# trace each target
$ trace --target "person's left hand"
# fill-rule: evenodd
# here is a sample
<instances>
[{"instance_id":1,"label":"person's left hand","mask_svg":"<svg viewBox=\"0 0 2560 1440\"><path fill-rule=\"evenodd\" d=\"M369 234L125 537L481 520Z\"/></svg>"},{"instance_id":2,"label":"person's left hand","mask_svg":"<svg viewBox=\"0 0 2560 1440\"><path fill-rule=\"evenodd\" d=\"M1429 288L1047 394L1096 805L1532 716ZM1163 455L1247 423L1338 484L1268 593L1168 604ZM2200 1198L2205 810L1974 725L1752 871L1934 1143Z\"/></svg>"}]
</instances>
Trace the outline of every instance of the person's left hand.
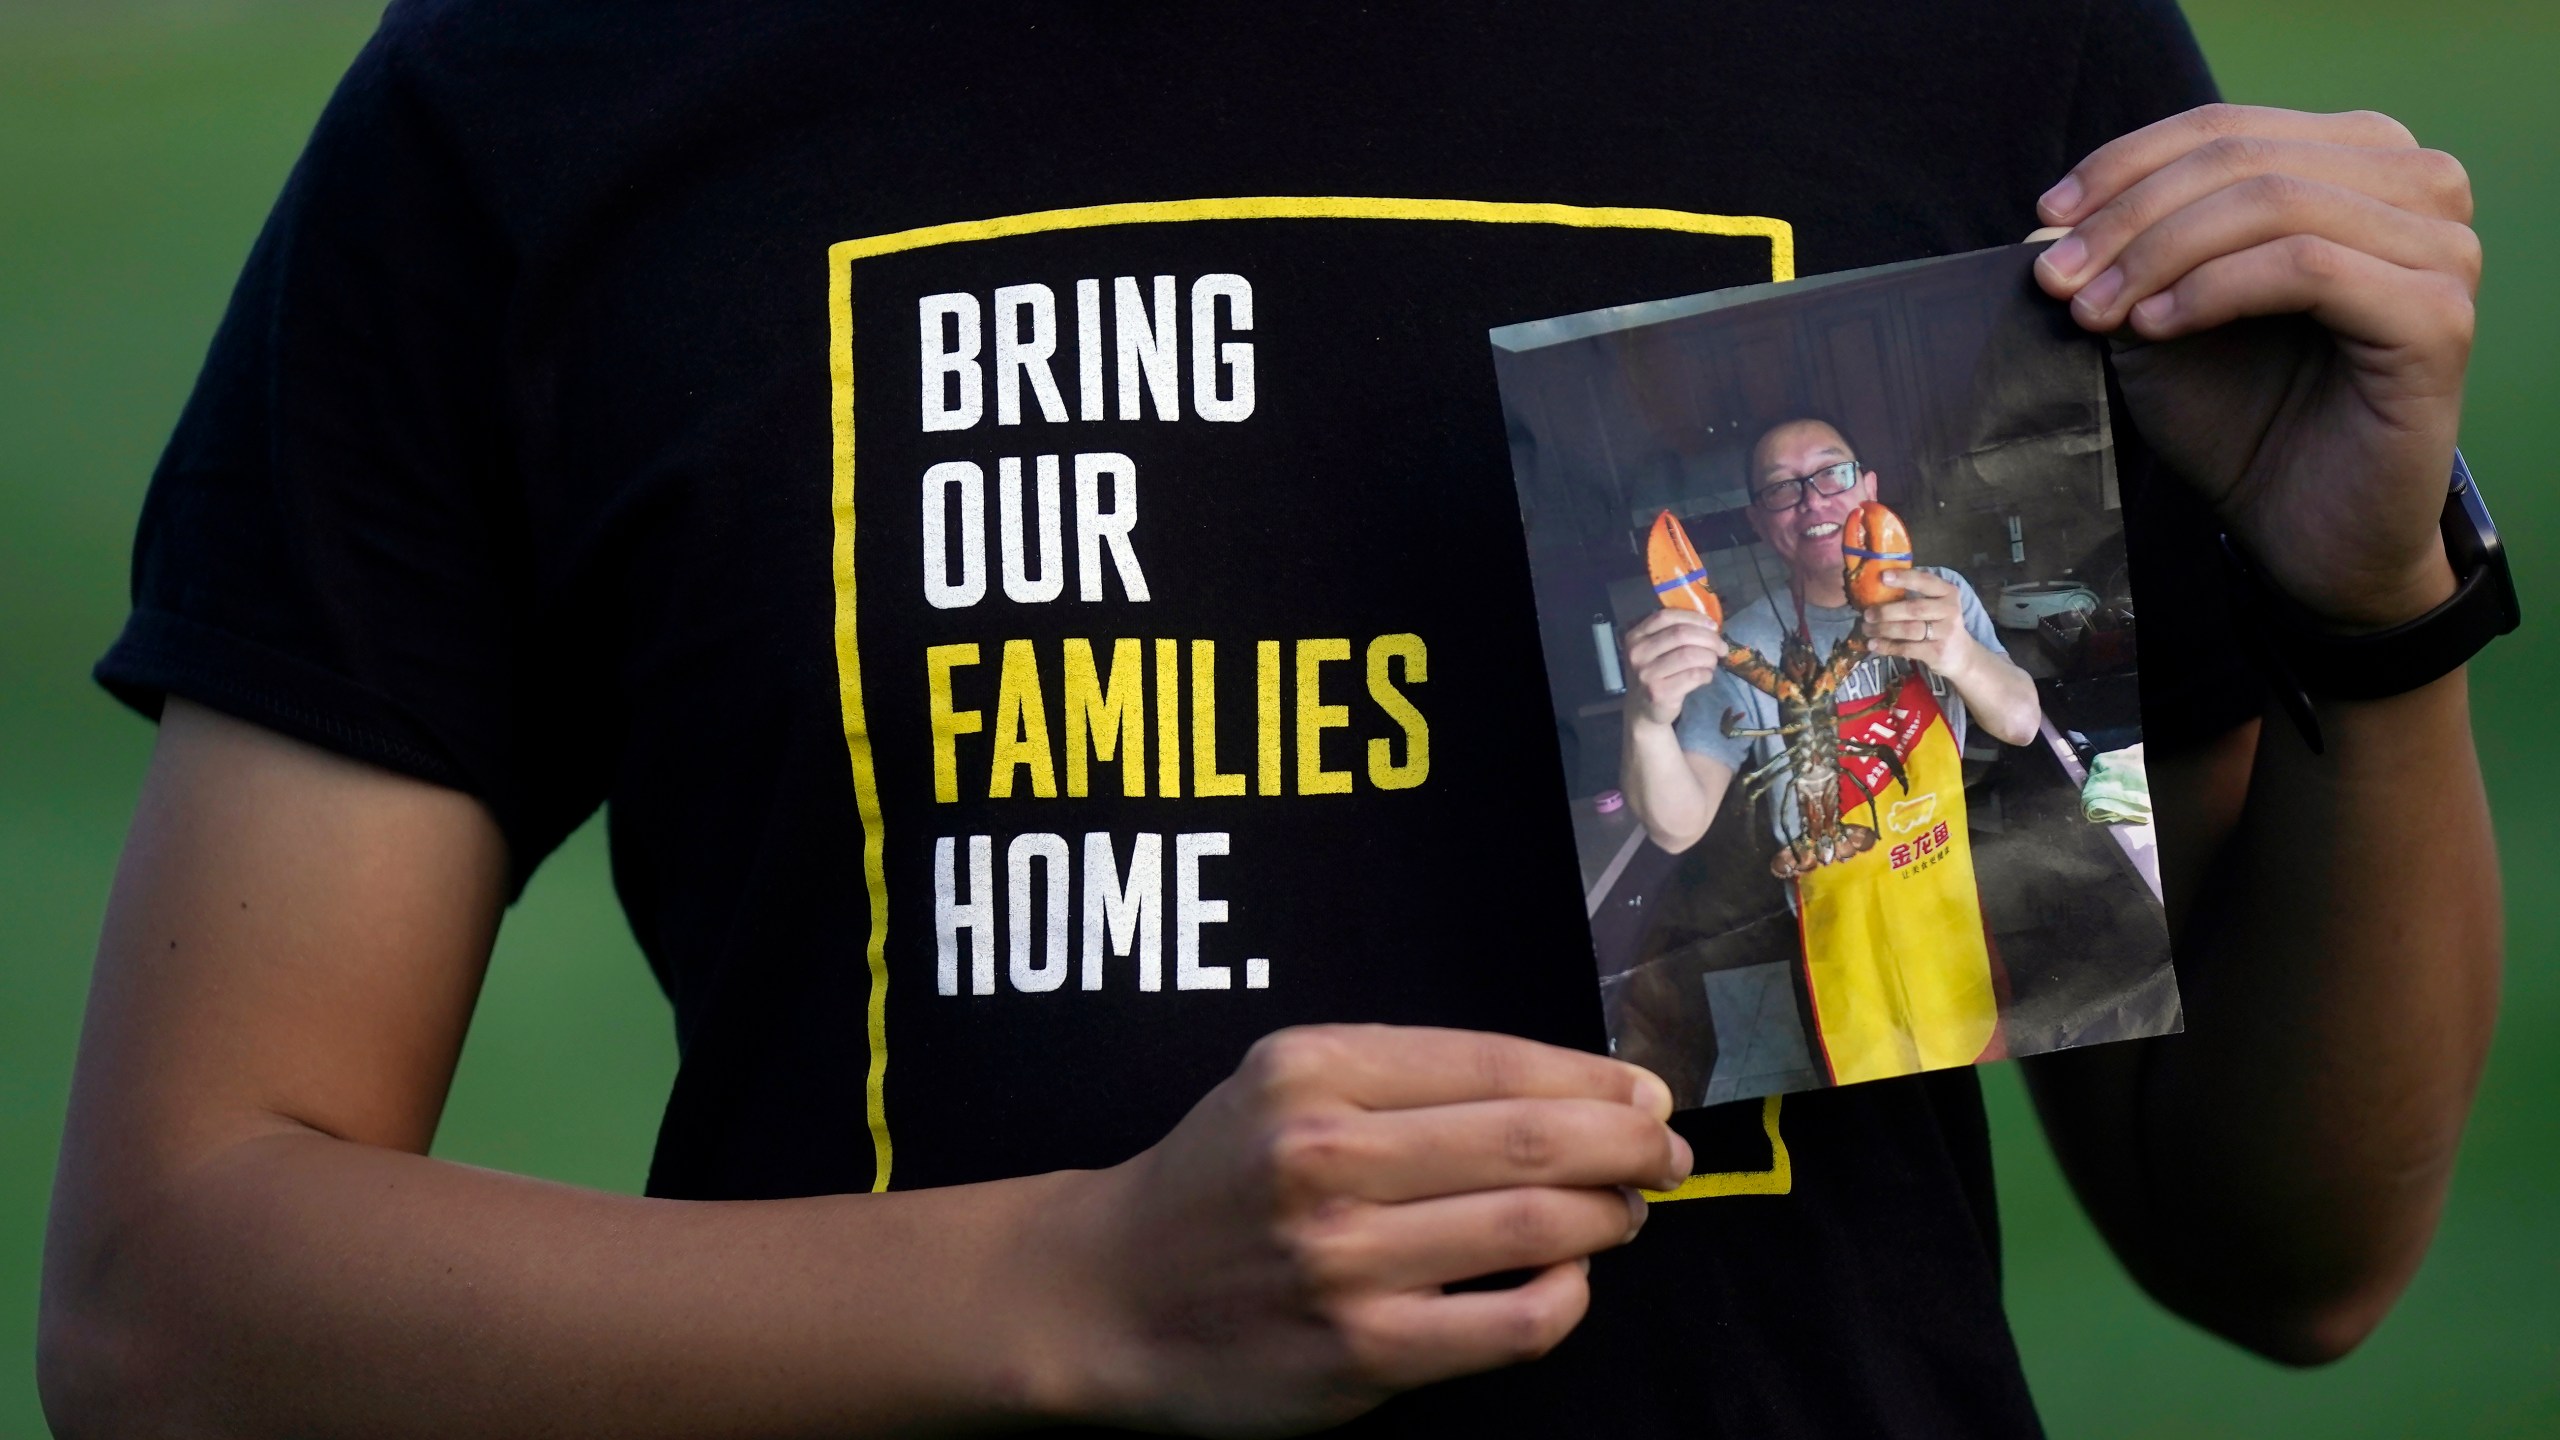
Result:
<instances>
[{"instance_id":1,"label":"person's left hand","mask_svg":"<svg viewBox=\"0 0 2560 1440\"><path fill-rule=\"evenodd\" d=\"M2321 115L2217 104L2164 120L2100 147L2039 201L2045 222L2074 227L2038 260L2037 279L2087 328L2156 343L2120 348L2115 361L2135 423L2157 452L2206 498L2277 584L2315 614L2345 629L2381 628L2416 616L2450 595L2453 583L2437 527L2455 445L2481 265L2467 174L2450 155L2420 148L2404 125L2375 113Z\"/></svg>"},{"instance_id":2,"label":"person's left hand","mask_svg":"<svg viewBox=\"0 0 2560 1440\"><path fill-rule=\"evenodd\" d=\"M1904 657L1919 662L1952 682L1962 675L1981 650L1964 625L1956 586L1937 574L1916 568L1884 571L1885 582L1902 590L1906 597L1864 610L1866 645L1871 653Z\"/></svg>"}]
</instances>

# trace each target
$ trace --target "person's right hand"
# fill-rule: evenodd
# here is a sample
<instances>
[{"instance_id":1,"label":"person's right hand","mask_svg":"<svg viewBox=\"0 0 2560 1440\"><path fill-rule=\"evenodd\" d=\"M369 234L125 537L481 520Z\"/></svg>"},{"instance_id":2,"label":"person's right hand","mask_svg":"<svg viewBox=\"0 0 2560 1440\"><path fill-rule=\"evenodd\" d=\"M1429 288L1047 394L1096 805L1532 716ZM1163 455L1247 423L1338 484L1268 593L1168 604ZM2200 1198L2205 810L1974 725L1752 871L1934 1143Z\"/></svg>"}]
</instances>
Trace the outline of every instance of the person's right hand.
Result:
<instances>
[{"instance_id":1,"label":"person's right hand","mask_svg":"<svg viewBox=\"0 0 2560 1440\"><path fill-rule=\"evenodd\" d=\"M1631 1187L1671 1188L1689 1175L1691 1150L1666 1124L1672 1095L1651 1072L1599 1056L1490 1033L1382 1026L1320 1026L1270 1034L1160 1144L1093 1180L1075 1207L1091 1325L1075 1345L1087 1417L1175 1433L1278 1436L1339 1424L1406 1388L1542 1356L1578 1323L1587 1305L1587 1256L1632 1240L1645 1214ZM1516 1288L1445 1293L1444 1285L1515 1270L1536 1272Z\"/></svg>"},{"instance_id":2,"label":"person's right hand","mask_svg":"<svg viewBox=\"0 0 2560 1440\"><path fill-rule=\"evenodd\" d=\"M1729 649L1717 625L1705 615L1688 609L1663 608L1631 628L1626 634L1625 651L1631 674L1627 702L1631 716L1665 726L1676 723L1687 695L1711 681Z\"/></svg>"}]
</instances>

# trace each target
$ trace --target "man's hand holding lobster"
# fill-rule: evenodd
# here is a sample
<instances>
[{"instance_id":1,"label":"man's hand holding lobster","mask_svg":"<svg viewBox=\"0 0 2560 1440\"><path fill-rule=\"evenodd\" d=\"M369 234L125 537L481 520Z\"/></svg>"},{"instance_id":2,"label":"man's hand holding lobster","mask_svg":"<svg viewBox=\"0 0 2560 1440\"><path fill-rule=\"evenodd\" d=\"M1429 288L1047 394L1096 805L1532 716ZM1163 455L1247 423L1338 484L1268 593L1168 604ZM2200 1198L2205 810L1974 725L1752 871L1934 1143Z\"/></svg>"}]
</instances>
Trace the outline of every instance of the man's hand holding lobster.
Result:
<instances>
[{"instance_id":1,"label":"man's hand holding lobster","mask_svg":"<svg viewBox=\"0 0 2560 1440\"><path fill-rule=\"evenodd\" d=\"M1964 626L1958 590L1952 583L1929 571L1905 568L1883 572L1880 582L1903 591L1903 598L1866 608L1863 613L1866 648L1869 653L1903 657L1923 664L1961 689L1989 655Z\"/></svg>"},{"instance_id":2,"label":"man's hand holding lobster","mask_svg":"<svg viewBox=\"0 0 2560 1440\"><path fill-rule=\"evenodd\" d=\"M1731 649L1714 618L1693 610L1664 607L1628 630L1624 649L1632 677L1628 702L1632 717L1661 726L1675 726L1688 695L1711 681Z\"/></svg>"}]
</instances>

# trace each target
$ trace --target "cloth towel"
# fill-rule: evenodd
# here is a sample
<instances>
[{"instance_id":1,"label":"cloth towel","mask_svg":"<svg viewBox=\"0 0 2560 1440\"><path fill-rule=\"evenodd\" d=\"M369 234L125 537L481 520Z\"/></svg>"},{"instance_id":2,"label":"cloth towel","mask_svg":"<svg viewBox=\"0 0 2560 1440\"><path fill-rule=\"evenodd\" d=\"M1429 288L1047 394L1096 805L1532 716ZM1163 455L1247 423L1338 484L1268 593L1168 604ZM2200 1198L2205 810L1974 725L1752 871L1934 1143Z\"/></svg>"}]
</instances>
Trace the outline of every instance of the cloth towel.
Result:
<instances>
[{"instance_id":1,"label":"cloth towel","mask_svg":"<svg viewBox=\"0 0 2560 1440\"><path fill-rule=\"evenodd\" d=\"M2142 744L2095 756L2081 793L2083 817L2095 824L2148 824L2153 816Z\"/></svg>"}]
</instances>

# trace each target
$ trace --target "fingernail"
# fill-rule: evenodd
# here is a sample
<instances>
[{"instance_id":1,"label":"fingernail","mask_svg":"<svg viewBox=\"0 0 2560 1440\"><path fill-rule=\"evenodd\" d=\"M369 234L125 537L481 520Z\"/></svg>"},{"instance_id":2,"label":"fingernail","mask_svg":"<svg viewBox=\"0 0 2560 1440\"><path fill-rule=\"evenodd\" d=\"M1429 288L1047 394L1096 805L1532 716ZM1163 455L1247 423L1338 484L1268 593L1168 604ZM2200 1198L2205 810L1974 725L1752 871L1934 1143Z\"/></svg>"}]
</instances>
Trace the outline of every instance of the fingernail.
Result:
<instances>
[{"instance_id":1,"label":"fingernail","mask_svg":"<svg viewBox=\"0 0 2560 1440\"><path fill-rule=\"evenodd\" d=\"M2110 267L2089 283L2076 298L2092 314L2104 313L2123 290L2125 278L2120 267Z\"/></svg>"},{"instance_id":2,"label":"fingernail","mask_svg":"<svg viewBox=\"0 0 2560 1440\"><path fill-rule=\"evenodd\" d=\"M2165 324L2172 319L2176 310L2176 303L2172 292L2164 291L2148 297L2133 308L2132 318L2142 325L2155 328Z\"/></svg>"},{"instance_id":3,"label":"fingernail","mask_svg":"<svg viewBox=\"0 0 2560 1440\"><path fill-rule=\"evenodd\" d=\"M1591 1268L1591 1260L1589 1256L1577 1257L1577 1263L1582 1273L1587 1276Z\"/></svg>"},{"instance_id":4,"label":"fingernail","mask_svg":"<svg viewBox=\"0 0 2560 1440\"><path fill-rule=\"evenodd\" d=\"M2039 209L2047 215L2058 220L2067 217L2075 211L2084 196L2083 187L2075 176L2067 175L2044 194L2038 202Z\"/></svg>"},{"instance_id":5,"label":"fingernail","mask_svg":"<svg viewBox=\"0 0 2560 1440\"><path fill-rule=\"evenodd\" d=\"M2085 242L2075 234L2064 238L2047 249L2041 258L2046 266L2058 277L2065 280L2075 278L2088 257L2088 248Z\"/></svg>"},{"instance_id":6,"label":"fingernail","mask_svg":"<svg viewBox=\"0 0 2560 1440\"><path fill-rule=\"evenodd\" d=\"M1673 1187L1688 1178L1694 1168L1694 1152L1689 1142L1675 1132L1673 1136L1673 1167L1671 1177Z\"/></svg>"},{"instance_id":7,"label":"fingernail","mask_svg":"<svg viewBox=\"0 0 2560 1440\"><path fill-rule=\"evenodd\" d=\"M1620 1187L1620 1191L1629 1211L1629 1225L1624 1239L1631 1242L1640 1231L1646 1219L1649 1207L1640 1193L1632 1187Z\"/></svg>"}]
</instances>

